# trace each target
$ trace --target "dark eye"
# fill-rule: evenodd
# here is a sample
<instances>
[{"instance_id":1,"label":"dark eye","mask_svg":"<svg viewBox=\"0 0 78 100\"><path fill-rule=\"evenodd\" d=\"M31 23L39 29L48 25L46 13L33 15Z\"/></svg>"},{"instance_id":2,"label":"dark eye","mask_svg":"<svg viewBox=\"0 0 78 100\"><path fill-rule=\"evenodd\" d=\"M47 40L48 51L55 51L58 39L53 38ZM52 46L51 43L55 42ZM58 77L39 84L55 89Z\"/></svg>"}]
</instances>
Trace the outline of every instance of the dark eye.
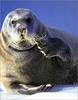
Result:
<instances>
[{"instance_id":1,"label":"dark eye","mask_svg":"<svg viewBox=\"0 0 78 100\"><path fill-rule=\"evenodd\" d=\"M29 18L25 19L25 22L30 25L32 24L32 18L28 17Z\"/></svg>"},{"instance_id":2,"label":"dark eye","mask_svg":"<svg viewBox=\"0 0 78 100\"><path fill-rule=\"evenodd\" d=\"M17 21L13 20L11 22L13 25L17 23L15 22Z\"/></svg>"}]
</instances>

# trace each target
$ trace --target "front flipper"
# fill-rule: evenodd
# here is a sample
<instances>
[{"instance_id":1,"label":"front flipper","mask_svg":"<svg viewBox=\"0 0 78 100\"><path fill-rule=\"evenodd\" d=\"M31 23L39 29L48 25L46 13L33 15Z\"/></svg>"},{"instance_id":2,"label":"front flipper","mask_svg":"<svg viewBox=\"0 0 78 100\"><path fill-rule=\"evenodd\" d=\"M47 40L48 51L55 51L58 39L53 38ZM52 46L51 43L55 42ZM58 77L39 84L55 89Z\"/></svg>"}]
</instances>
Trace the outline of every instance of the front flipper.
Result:
<instances>
[{"instance_id":1,"label":"front flipper","mask_svg":"<svg viewBox=\"0 0 78 100\"><path fill-rule=\"evenodd\" d=\"M18 93L23 94L33 94L42 90L44 90L42 89L46 86L45 85L35 86L30 85L20 84L21 87L18 91Z\"/></svg>"},{"instance_id":2,"label":"front flipper","mask_svg":"<svg viewBox=\"0 0 78 100\"><path fill-rule=\"evenodd\" d=\"M39 41L38 42L38 48L39 48L41 53L44 54L45 57L47 58L51 58L55 56L59 57L61 59L65 62L71 62L71 55L72 57L71 51L69 46L60 39L58 38L51 38L49 37L45 39L44 38Z\"/></svg>"},{"instance_id":3,"label":"front flipper","mask_svg":"<svg viewBox=\"0 0 78 100\"><path fill-rule=\"evenodd\" d=\"M20 84L20 85L22 88L17 91L21 94L26 94L30 95L35 93L48 91L50 89L53 87L51 84L44 85L36 86L28 85Z\"/></svg>"},{"instance_id":4,"label":"front flipper","mask_svg":"<svg viewBox=\"0 0 78 100\"><path fill-rule=\"evenodd\" d=\"M15 93L19 94L23 94L30 95L35 93L48 91L52 86L51 84L43 85L36 86L34 85L29 84L31 85L27 84L21 82L15 81L16 82L12 82L10 86L13 91L15 91Z\"/></svg>"}]
</instances>

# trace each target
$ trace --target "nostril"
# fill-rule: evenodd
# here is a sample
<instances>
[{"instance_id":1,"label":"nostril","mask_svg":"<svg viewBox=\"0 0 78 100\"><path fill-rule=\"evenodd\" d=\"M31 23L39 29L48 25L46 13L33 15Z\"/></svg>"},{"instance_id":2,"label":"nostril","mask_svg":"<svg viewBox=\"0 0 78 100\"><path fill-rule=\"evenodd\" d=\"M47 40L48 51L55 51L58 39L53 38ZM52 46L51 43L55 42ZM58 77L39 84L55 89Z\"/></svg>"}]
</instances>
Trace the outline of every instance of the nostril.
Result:
<instances>
[{"instance_id":1,"label":"nostril","mask_svg":"<svg viewBox=\"0 0 78 100\"><path fill-rule=\"evenodd\" d=\"M23 31L27 29L26 28L22 28Z\"/></svg>"},{"instance_id":2,"label":"nostril","mask_svg":"<svg viewBox=\"0 0 78 100\"><path fill-rule=\"evenodd\" d=\"M26 30L26 28L21 28L23 27L17 29L19 30L17 31L22 32Z\"/></svg>"}]
</instances>

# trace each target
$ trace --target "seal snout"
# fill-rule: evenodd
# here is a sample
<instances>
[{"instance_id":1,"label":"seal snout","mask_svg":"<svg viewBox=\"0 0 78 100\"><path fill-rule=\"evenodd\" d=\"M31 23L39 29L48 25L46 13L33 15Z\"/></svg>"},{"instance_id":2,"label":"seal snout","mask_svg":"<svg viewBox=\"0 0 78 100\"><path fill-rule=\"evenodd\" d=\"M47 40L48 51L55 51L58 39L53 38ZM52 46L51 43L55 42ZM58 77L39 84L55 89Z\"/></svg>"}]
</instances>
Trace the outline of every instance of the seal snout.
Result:
<instances>
[{"instance_id":1,"label":"seal snout","mask_svg":"<svg viewBox=\"0 0 78 100\"><path fill-rule=\"evenodd\" d=\"M23 33L26 29L27 28L23 25L20 25L18 28L18 32Z\"/></svg>"}]
</instances>

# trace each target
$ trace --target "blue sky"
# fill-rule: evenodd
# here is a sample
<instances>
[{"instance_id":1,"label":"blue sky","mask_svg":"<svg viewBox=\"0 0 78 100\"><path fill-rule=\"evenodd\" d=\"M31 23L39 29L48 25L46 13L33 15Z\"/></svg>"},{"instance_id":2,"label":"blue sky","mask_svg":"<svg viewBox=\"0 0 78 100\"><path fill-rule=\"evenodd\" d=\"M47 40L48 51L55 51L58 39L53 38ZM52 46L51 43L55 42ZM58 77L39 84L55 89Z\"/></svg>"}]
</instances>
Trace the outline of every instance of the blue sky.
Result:
<instances>
[{"instance_id":1,"label":"blue sky","mask_svg":"<svg viewBox=\"0 0 78 100\"><path fill-rule=\"evenodd\" d=\"M48 26L63 30L75 36L77 36L78 31L77 24L77 19L78 15L77 17L78 13L77 8L78 4L77 0L0 0L1 9L0 10L0 30L4 19L7 14L8 13L13 10L17 8L24 8L31 9L42 22Z\"/></svg>"}]
</instances>

